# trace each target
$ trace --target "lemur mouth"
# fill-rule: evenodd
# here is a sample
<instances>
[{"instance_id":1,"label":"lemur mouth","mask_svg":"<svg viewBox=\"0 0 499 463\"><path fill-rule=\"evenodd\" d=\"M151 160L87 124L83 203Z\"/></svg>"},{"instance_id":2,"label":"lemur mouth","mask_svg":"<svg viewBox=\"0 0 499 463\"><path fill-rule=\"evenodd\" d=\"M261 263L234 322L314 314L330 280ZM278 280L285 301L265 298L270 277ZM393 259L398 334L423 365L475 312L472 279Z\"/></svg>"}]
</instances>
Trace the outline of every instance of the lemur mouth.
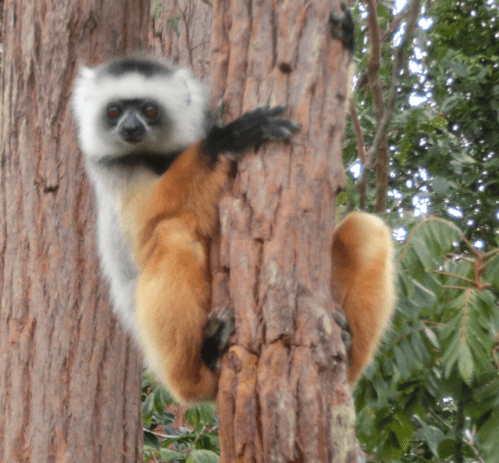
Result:
<instances>
[{"instance_id":1,"label":"lemur mouth","mask_svg":"<svg viewBox=\"0 0 499 463\"><path fill-rule=\"evenodd\" d=\"M141 142L143 138L144 137L139 137L131 135L124 138L127 143L135 144Z\"/></svg>"}]
</instances>

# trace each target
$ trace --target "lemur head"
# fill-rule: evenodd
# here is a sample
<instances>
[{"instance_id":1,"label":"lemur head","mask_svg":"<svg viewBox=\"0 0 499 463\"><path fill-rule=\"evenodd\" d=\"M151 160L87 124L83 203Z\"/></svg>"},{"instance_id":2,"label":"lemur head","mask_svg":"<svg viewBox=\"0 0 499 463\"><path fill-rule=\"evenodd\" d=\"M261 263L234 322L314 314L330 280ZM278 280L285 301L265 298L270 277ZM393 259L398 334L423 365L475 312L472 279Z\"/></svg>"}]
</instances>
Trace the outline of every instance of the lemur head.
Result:
<instances>
[{"instance_id":1,"label":"lemur head","mask_svg":"<svg viewBox=\"0 0 499 463\"><path fill-rule=\"evenodd\" d=\"M188 69L172 67L161 61L144 58L123 58L96 68L82 67L75 83L72 99L72 106L79 128L79 137L82 150L89 159L95 161L141 152L167 154L181 150L203 137L208 113L208 96L205 88L191 73Z\"/></svg>"}]
</instances>

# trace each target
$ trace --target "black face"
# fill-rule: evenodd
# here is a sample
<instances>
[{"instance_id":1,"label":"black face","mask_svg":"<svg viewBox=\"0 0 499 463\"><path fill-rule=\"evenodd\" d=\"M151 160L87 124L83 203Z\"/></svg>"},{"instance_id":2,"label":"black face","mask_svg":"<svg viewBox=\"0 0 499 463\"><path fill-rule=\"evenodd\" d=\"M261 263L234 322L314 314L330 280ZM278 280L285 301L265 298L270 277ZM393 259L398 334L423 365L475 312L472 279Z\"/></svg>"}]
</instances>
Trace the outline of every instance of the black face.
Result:
<instances>
[{"instance_id":1,"label":"black face","mask_svg":"<svg viewBox=\"0 0 499 463\"><path fill-rule=\"evenodd\" d=\"M153 101L142 99L122 99L110 102L107 106L104 117L106 125L112 130L116 128L119 135L122 139L129 143L137 143L144 140L149 130L161 123L162 115L159 106Z\"/></svg>"}]
</instances>

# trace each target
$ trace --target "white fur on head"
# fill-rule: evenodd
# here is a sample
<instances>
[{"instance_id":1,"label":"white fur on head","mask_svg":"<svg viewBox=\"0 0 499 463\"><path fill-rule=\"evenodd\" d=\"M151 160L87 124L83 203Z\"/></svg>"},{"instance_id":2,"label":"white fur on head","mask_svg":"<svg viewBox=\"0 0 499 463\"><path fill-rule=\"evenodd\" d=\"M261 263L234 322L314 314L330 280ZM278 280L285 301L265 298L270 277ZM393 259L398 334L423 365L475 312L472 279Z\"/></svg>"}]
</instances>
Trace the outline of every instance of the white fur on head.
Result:
<instances>
[{"instance_id":1,"label":"white fur on head","mask_svg":"<svg viewBox=\"0 0 499 463\"><path fill-rule=\"evenodd\" d=\"M88 158L98 158L115 154L127 154L116 147L114 139L103 126L103 112L109 102L116 99L124 99L145 98L156 101L166 113L168 129L153 141L153 145L147 147L154 151L168 153L181 150L194 143L203 137L205 128L208 100L206 88L185 68L173 68L171 73L160 74L147 77L135 71L128 72L118 76L107 74L106 65L96 68L82 67L75 82L72 99L72 108L78 124L81 148Z\"/></svg>"}]
</instances>

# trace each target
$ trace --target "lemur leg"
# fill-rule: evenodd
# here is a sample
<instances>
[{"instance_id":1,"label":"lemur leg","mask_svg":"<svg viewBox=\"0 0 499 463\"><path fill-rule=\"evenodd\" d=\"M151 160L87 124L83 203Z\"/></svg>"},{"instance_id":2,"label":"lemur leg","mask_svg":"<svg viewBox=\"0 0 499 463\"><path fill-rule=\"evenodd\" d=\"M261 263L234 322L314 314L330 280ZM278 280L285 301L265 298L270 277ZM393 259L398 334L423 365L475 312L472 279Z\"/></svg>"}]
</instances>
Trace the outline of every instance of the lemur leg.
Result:
<instances>
[{"instance_id":1,"label":"lemur leg","mask_svg":"<svg viewBox=\"0 0 499 463\"><path fill-rule=\"evenodd\" d=\"M348 374L348 381L353 384L372 357L381 336L389 323L395 304L395 295L393 261L394 253L390 230L382 220L371 214L360 212L352 212L340 223L333 234L332 253L333 266L332 283L335 298L345 312L352 337L352 344Z\"/></svg>"},{"instance_id":2,"label":"lemur leg","mask_svg":"<svg viewBox=\"0 0 499 463\"><path fill-rule=\"evenodd\" d=\"M201 359L201 353L207 316L211 306L211 284L209 279L207 259L209 238L216 224L218 197L227 177L228 163L219 163L212 168L204 157L202 144L198 144L179 155L168 171L162 176L142 210L135 213L144 215L139 221L144 226L138 233L138 248L136 253L141 274L138 281L136 296L136 317L140 342L154 370L180 402L192 402L212 399L216 392L218 377Z\"/></svg>"},{"instance_id":3,"label":"lemur leg","mask_svg":"<svg viewBox=\"0 0 499 463\"><path fill-rule=\"evenodd\" d=\"M201 361L201 353L207 316L210 306L210 285L206 270L206 252L190 231L180 220L165 220L158 225L144 251L149 253L145 267L138 281L136 303L136 313L139 336L147 357L151 360L151 366L168 387L173 395L182 402L194 402L213 398L216 392L218 376Z\"/></svg>"}]
</instances>

